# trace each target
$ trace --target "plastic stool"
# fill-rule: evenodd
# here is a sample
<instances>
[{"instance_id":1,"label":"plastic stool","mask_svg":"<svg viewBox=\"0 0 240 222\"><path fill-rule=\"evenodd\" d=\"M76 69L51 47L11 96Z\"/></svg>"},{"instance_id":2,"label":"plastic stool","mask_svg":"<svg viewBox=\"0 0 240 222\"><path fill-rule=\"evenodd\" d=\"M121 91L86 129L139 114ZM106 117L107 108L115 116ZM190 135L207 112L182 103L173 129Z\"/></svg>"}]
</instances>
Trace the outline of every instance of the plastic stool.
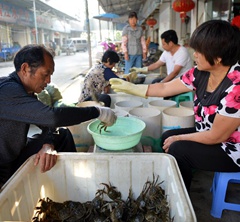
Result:
<instances>
[{"instance_id":1,"label":"plastic stool","mask_svg":"<svg viewBox=\"0 0 240 222\"><path fill-rule=\"evenodd\" d=\"M228 184L229 182L234 183L239 183L240 185L240 172L215 172L211 189L211 191L213 194L212 202L211 215L216 218L221 218L222 214L222 211L225 209L229 210L240 211L240 204L225 202L225 198L227 190Z\"/></svg>"},{"instance_id":2,"label":"plastic stool","mask_svg":"<svg viewBox=\"0 0 240 222\"><path fill-rule=\"evenodd\" d=\"M171 100L176 101L178 107L179 107L179 103L183 101L193 101L193 92L187 92L185 93L184 93L177 95L173 97L171 97Z\"/></svg>"}]
</instances>

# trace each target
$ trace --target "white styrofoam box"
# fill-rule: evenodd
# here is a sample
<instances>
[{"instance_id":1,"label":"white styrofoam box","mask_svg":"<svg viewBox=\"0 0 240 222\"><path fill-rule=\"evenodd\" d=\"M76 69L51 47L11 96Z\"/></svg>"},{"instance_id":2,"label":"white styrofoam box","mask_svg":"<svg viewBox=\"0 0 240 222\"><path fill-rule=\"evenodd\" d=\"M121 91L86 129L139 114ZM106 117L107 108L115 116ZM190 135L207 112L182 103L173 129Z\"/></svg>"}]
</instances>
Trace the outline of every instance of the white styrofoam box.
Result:
<instances>
[{"instance_id":1,"label":"white styrofoam box","mask_svg":"<svg viewBox=\"0 0 240 222\"><path fill-rule=\"evenodd\" d=\"M104 188L99 184L109 182L119 190L122 194L122 198L126 200L131 186L135 198L139 195L142 190L143 186L148 179L152 180L154 174L159 176L159 182L163 181L162 186L167 196L170 207L170 213L175 222L196 222L196 217L193 208L186 190L175 159L171 155L160 153L151 153L147 154L141 153L126 153L122 154L106 153L60 153L58 157L58 162L51 170L45 173L40 173L40 168L33 165L33 160L34 156L30 157L8 181L3 187L0 193L0 221L30 221L33 215L34 208L40 198L48 197L54 201L61 202L68 200L83 202L94 199L96 190Z\"/></svg>"},{"instance_id":2,"label":"white styrofoam box","mask_svg":"<svg viewBox=\"0 0 240 222\"><path fill-rule=\"evenodd\" d=\"M143 107L147 107L149 102L150 101L158 99L162 99L164 98L154 97L144 98L132 95L120 92L121 93L108 94L111 98L111 108L114 109L115 107L114 105L116 102L123 101L131 100L136 101L141 101L143 103Z\"/></svg>"}]
</instances>

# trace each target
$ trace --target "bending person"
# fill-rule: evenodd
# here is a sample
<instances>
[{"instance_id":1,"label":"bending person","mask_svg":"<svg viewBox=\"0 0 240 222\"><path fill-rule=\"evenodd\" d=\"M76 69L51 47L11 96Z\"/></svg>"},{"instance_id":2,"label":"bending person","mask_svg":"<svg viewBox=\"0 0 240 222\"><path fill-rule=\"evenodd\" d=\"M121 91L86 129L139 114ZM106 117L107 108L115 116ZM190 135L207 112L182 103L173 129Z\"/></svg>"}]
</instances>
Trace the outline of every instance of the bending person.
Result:
<instances>
[{"instance_id":1,"label":"bending person","mask_svg":"<svg viewBox=\"0 0 240 222\"><path fill-rule=\"evenodd\" d=\"M84 79L84 83L82 89L81 94L78 101L80 103L85 101L89 101L96 100L104 103L105 106L110 107L111 105L111 98L108 94L110 90L110 86L109 81L112 78L119 78L112 70L115 65L115 64L119 62L119 58L118 54L114 51L110 50L107 50L103 55L101 63L96 65L89 70ZM123 75L123 80L133 81L137 76L136 72L132 72L131 74L127 75Z\"/></svg>"},{"instance_id":2,"label":"bending person","mask_svg":"<svg viewBox=\"0 0 240 222\"><path fill-rule=\"evenodd\" d=\"M0 187L4 184L27 158L36 153L34 160L35 165L40 165L40 169L43 173L49 170L56 164L57 159L56 152L76 152L76 148L70 131L64 127L77 124L91 119L98 118L107 125L113 125L117 117L110 108L102 107L88 107L84 108L76 107L70 107L54 108L47 105L38 100L35 93L39 93L50 83L51 77L54 71L54 63L53 56L49 50L41 45L27 45L21 49L15 56L14 61L15 71L8 76L0 78L0 154ZM42 129L42 133L34 135L30 138L27 137L30 124L37 125Z\"/></svg>"},{"instance_id":3,"label":"bending person","mask_svg":"<svg viewBox=\"0 0 240 222\"><path fill-rule=\"evenodd\" d=\"M173 96L184 92L195 91L194 105L195 119L195 128L169 130L162 135L163 145L165 152L170 154L176 158L179 167L187 189L190 190L190 186L192 178L192 168L209 171L230 172L240 172L240 103L239 99L240 91L240 66L239 62L240 54L240 30L236 27L231 26L227 21L217 20L211 20L200 25L193 33L190 40L190 46L195 50L194 56L197 66L189 70L181 77L166 83L157 83L149 85L136 85L123 81L115 79L110 80L113 89L118 92L120 91L143 97L160 97Z\"/></svg>"}]
</instances>

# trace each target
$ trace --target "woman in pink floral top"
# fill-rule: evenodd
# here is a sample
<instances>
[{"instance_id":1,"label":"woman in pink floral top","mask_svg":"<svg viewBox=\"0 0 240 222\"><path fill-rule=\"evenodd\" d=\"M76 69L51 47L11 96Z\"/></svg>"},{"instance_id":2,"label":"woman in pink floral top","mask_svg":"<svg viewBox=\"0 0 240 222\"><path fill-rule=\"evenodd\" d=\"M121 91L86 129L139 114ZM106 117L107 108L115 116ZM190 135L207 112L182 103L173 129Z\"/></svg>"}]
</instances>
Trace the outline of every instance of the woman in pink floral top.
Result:
<instances>
[{"instance_id":1,"label":"woman in pink floral top","mask_svg":"<svg viewBox=\"0 0 240 222\"><path fill-rule=\"evenodd\" d=\"M240 56L240 32L238 28L230 25L227 21L217 20L211 20L200 25L193 33L190 40L190 46L195 50L194 55L196 66L179 78L166 83L157 83L149 85L135 85L114 79L110 81L112 89L144 97L149 96L155 97L157 96L161 97L172 96L177 94L191 91L195 91L194 105L195 119L195 127L191 128L176 129L167 131L162 135L163 149L176 158L179 167L187 189L189 192L192 178L192 169L198 169L217 172L240 172L240 66L239 62Z\"/></svg>"}]
</instances>

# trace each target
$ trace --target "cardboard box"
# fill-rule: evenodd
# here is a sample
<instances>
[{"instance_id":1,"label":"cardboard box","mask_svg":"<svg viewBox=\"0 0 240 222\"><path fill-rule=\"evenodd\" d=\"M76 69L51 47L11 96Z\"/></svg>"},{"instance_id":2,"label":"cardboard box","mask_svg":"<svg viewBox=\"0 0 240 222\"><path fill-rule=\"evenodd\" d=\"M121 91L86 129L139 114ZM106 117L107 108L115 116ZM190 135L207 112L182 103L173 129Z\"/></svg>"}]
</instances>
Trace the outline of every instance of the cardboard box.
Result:
<instances>
[{"instance_id":1,"label":"cardboard box","mask_svg":"<svg viewBox=\"0 0 240 222\"><path fill-rule=\"evenodd\" d=\"M125 153L121 154L107 153L60 153L58 159L58 161L55 167L46 173L40 173L40 168L33 165L33 156L29 158L4 186L0 193L0 221L30 221L33 215L34 209L40 197L41 198L48 197L54 201L61 202L68 200L84 202L93 199L97 190L103 186L99 183L107 183L111 182L122 194L122 198L126 200L131 186L135 197L138 196L142 190L143 186L148 179L152 181L153 173L159 176L159 182L164 181L161 185L165 191L170 205L170 212L175 222L193 222L197 221L194 211L175 160L171 155L159 153Z\"/></svg>"}]
</instances>

